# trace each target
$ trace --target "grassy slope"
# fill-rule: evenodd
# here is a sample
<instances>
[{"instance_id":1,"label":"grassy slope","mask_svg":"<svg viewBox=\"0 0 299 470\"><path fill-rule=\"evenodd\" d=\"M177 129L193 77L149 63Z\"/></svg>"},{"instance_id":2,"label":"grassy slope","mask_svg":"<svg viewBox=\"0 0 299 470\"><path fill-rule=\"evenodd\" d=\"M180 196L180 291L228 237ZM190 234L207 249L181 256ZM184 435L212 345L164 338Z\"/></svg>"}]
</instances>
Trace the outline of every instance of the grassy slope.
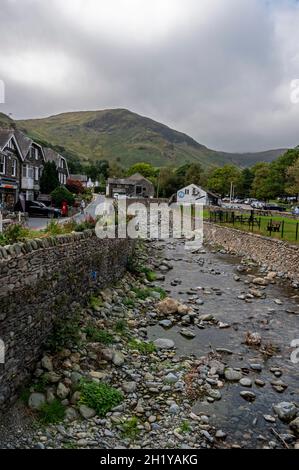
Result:
<instances>
[{"instance_id":1,"label":"grassy slope","mask_svg":"<svg viewBox=\"0 0 299 470\"><path fill-rule=\"evenodd\" d=\"M17 125L34 138L50 142L54 145L60 145L76 153L82 161L87 160L107 159L109 161L117 161L124 166L128 167L136 162L145 161L149 162L156 166L178 166L188 162L199 162L205 167L210 167L214 165L222 165L233 162L241 166L251 165L250 157L213 151L198 143L187 135L171 129L164 125L126 110L120 109L114 110L92 111L62 114L43 119L19 121ZM262 159L274 159L279 153L270 151ZM256 153L253 157L259 159Z\"/></svg>"},{"instance_id":2,"label":"grassy slope","mask_svg":"<svg viewBox=\"0 0 299 470\"><path fill-rule=\"evenodd\" d=\"M4 128L4 129L12 127L14 123L14 121L8 116L6 114L0 113L0 128Z\"/></svg>"}]
</instances>

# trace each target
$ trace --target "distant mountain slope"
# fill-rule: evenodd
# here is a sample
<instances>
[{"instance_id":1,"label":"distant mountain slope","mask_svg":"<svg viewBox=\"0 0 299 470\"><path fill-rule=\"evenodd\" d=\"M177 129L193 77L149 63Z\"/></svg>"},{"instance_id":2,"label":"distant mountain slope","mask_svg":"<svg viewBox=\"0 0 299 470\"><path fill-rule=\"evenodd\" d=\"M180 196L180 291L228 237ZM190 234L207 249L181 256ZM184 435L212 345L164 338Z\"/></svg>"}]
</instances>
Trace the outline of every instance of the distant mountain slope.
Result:
<instances>
[{"instance_id":1,"label":"distant mountain slope","mask_svg":"<svg viewBox=\"0 0 299 470\"><path fill-rule=\"evenodd\" d=\"M178 166L188 162L199 162L205 167L210 167L214 165L223 165L227 163L233 163L239 166L249 166L261 160L271 161L284 152L284 150L277 150L265 152L258 154L233 154L211 150L197 142L187 135L172 129L163 124L124 109L66 113L47 118L17 121L17 125L32 137L56 145L62 146L67 150L78 155L81 161L105 159L118 162L126 168L137 162L145 161L157 166Z\"/></svg>"},{"instance_id":2,"label":"distant mountain slope","mask_svg":"<svg viewBox=\"0 0 299 470\"><path fill-rule=\"evenodd\" d=\"M0 113L0 128L7 128L14 127L14 122L10 117L3 113Z\"/></svg>"}]
</instances>

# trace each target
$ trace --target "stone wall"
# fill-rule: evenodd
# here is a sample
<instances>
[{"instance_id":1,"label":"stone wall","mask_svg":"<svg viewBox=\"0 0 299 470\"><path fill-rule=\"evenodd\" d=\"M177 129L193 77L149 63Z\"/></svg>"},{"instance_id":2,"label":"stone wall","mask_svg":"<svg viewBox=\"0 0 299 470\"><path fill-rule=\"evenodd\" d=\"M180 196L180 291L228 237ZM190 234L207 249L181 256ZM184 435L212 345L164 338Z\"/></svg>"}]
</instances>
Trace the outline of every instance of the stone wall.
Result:
<instances>
[{"instance_id":1,"label":"stone wall","mask_svg":"<svg viewBox=\"0 0 299 470\"><path fill-rule=\"evenodd\" d=\"M284 273L285 277L299 283L299 245L292 245L283 241L277 240L251 233L206 222L204 225L204 236L206 241L215 245L221 246L231 252L243 256L247 256L260 263L268 265L269 269L278 272Z\"/></svg>"},{"instance_id":2,"label":"stone wall","mask_svg":"<svg viewBox=\"0 0 299 470\"><path fill-rule=\"evenodd\" d=\"M52 330L54 320L59 316L63 317L72 310L72 306L77 302L84 303L92 293L123 276L128 257L132 254L134 246L131 241L122 239L108 240L99 240L92 230L81 233L76 233L62 236L33 240L0 249L0 339L5 343L5 363L0 365L0 408L4 408L9 402L14 401L17 391L33 370L41 352L44 344Z\"/></svg>"}]
</instances>

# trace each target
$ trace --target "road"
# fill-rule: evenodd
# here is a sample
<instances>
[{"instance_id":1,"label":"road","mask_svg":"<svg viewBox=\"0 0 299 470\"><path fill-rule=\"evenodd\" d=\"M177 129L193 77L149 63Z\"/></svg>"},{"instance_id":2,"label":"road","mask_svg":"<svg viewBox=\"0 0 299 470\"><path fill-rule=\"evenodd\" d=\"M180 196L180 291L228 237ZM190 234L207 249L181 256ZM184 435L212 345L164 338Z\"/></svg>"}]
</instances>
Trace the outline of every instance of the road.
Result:
<instances>
[{"instance_id":1,"label":"road","mask_svg":"<svg viewBox=\"0 0 299 470\"><path fill-rule=\"evenodd\" d=\"M95 217L96 208L98 204L103 203L106 197L102 195L95 195L93 201L89 204L85 210L85 214L84 215L80 213L74 216L73 218L76 222L80 222L88 215ZM47 218L31 217L27 221L27 225L30 229L37 230L42 230L46 228L48 224L50 219ZM69 220L69 218L62 218L57 220L59 223L63 223Z\"/></svg>"}]
</instances>

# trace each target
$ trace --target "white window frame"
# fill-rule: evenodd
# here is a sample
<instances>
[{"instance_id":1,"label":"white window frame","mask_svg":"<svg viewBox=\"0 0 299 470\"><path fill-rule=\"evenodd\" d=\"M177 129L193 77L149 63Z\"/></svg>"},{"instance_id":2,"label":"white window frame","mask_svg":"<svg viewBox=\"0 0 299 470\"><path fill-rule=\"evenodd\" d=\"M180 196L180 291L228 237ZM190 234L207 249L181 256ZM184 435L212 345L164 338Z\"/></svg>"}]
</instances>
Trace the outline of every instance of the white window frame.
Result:
<instances>
[{"instance_id":1,"label":"white window frame","mask_svg":"<svg viewBox=\"0 0 299 470\"><path fill-rule=\"evenodd\" d=\"M34 167L34 179L35 181L39 181L39 167Z\"/></svg>"},{"instance_id":2,"label":"white window frame","mask_svg":"<svg viewBox=\"0 0 299 470\"><path fill-rule=\"evenodd\" d=\"M22 174L23 178L34 179L34 167L31 166L31 165L25 164L27 165L23 166Z\"/></svg>"},{"instance_id":3,"label":"white window frame","mask_svg":"<svg viewBox=\"0 0 299 470\"><path fill-rule=\"evenodd\" d=\"M3 175L5 175L6 169L6 156L2 154L0 156L0 165L3 166L3 170L1 171L0 169L0 174Z\"/></svg>"},{"instance_id":4,"label":"white window frame","mask_svg":"<svg viewBox=\"0 0 299 470\"><path fill-rule=\"evenodd\" d=\"M16 177L17 175L17 161L14 157L14 159L12 159L12 168L11 173L12 177Z\"/></svg>"}]
</instances>

